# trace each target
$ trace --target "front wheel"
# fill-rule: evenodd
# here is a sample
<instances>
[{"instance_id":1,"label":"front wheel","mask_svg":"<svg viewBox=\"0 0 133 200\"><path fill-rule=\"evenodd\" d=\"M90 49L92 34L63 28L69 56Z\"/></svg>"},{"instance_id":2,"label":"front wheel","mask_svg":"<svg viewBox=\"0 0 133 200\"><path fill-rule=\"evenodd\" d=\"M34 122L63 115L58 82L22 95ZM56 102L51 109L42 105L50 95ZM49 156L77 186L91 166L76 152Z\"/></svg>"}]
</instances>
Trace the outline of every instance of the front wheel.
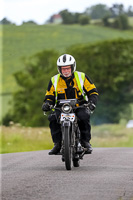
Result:
<instances>
[{"instance_id":1,"label":"front wheel","mask_svg":"<svg viewBox=\"0 0 133 200\"><path fill-rule=\"evenodd\" d=\"M72 166L71 165L72 155L71 142L70 131L70 127L69 126L65 126L64 129L64 155L65 165L67 170L71 170Z\"/></svg>"}]
</instances>

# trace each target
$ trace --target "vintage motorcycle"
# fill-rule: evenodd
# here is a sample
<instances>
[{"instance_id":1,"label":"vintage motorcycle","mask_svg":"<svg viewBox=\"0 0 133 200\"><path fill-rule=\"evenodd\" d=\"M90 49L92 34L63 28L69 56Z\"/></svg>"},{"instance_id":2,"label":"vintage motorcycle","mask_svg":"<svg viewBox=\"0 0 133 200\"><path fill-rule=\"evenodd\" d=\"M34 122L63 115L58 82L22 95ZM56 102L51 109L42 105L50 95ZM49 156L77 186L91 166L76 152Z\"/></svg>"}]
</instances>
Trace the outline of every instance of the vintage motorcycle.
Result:
<instances>
[{"instance_id":1,"label":"vintage motorcycle","mask_svg":"<svg viewBox=\"0 0 133 200\"><path fill-rule=\"evenodd\" d=\"M57 122L61 124L62 137L61 150L59 154L57 155L62 155L62 161L65 162L65 166L67 170L71 170L72 168L72 162L74 167L79 167L80 165L80 159L83 159L84 154L86 153L87 149L82 146L81 147L80 138L80 131L78 125L78 119L75 112L76 110L82 107L87 107L89 110L88 105L89 104L85 104L81 106L76 107L77 101L77 99L69 99L65 100L59 100L58 103L59 107L51 107L51 109L58 110L60 111L60 115ZM90 112L91 114L91 112L89 109Z\"/></svg>"}]
</instances>

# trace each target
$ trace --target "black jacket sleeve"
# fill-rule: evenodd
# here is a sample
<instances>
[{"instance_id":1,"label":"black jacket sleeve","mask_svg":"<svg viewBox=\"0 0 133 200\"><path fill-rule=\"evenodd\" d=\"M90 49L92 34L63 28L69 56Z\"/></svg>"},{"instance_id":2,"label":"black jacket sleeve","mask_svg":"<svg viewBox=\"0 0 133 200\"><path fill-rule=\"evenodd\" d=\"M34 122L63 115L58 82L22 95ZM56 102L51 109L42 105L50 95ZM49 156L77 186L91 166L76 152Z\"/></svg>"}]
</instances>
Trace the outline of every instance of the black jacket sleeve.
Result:
<instances>
[{"instance_id":1,"label":"black jacket sleeve","mask_svg":"<svg viewBox=\"0 0 133 200\"><path fill-rule=\"evenodd\" d=\"M51 80L50 79L48 86L45 97L44 102L48 102L50 105L54 105L55 103L55 90Z\"/></svg>"},{"instance_id":2,"label":"black jacket sleeve","mask_svg":"<svg viewBox=\"0 0 133 200\"><path fill-rule=\"evenodd\" d=\"M96 105L97 104L98 96L99 95L96 87L89 77L86 75L85 76L84 87L83 88L89 100L90 101L91 101Z\"/></svg>"}]
</instances>

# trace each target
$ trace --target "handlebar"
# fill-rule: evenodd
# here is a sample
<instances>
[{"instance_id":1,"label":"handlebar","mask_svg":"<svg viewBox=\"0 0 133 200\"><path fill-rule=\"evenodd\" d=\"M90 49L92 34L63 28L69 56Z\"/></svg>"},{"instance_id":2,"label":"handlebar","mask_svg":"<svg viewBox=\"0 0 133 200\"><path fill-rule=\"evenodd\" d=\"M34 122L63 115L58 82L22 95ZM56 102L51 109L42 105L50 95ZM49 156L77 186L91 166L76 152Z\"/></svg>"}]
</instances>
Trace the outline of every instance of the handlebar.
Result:
<instances>
[{"instance_id":1,"label":"handlebar","mask_svg":"<svg viewBox=\"0 0 133 200\"><path fill-rule=\"evenodd\" d=\"M79 108L86 108L84 107L88 108L88 109L91 115L92 113L94 112L89 109L90 101L89 103L81 105L82 106L75 106L71 107L74 109L72 110L77 110ZM55 109L56 110L60 110L61 112L61 107L56 107L52 105L50 105L50 110ZM44 115L46 115L46 112L44 110Z\"/></svg>"}]
</instances>

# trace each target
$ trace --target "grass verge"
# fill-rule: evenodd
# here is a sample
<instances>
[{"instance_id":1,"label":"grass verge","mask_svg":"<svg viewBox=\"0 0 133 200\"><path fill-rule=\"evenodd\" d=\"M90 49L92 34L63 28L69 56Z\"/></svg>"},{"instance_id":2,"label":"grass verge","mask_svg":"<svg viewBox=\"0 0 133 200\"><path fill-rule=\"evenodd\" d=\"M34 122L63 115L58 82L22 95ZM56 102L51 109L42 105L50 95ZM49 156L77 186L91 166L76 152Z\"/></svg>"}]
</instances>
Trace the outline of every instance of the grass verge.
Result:
<instances>
[{"instance_id":1,"label":"grass verge","mask_svg":"<svg viewBox=\"0 0 133 200\"><path fill-rule=\"evenodd\" d=\"M26 127L22 127L18 125L13 125L9 127L2 126L1 128L1 132L0 143L1 144L0 149L0 153L7 153L18 152L33 151L50 149L54 146L53 145L49 128L38 128ZM92 127L92 138L91 143L93 147L133 147L133 128L127 129L125 126L117 124L112 125L110 124L105 124L107 125L93 126Z\"/></svg>"},{"instance_id":2,"label":"grass verge","mask_svg":"<svg viewBox=\"0 0 133 200\"><path fill-rule=\"evenodd\" d=\"M53 145L49 130L48 128L38 128L24 127L20 127L16 125L14 125L10 127L1 126L1 148L0 153L4 153L19 152L32 151L48 149L52 148Z\"/></svg>"}]
</instances>

